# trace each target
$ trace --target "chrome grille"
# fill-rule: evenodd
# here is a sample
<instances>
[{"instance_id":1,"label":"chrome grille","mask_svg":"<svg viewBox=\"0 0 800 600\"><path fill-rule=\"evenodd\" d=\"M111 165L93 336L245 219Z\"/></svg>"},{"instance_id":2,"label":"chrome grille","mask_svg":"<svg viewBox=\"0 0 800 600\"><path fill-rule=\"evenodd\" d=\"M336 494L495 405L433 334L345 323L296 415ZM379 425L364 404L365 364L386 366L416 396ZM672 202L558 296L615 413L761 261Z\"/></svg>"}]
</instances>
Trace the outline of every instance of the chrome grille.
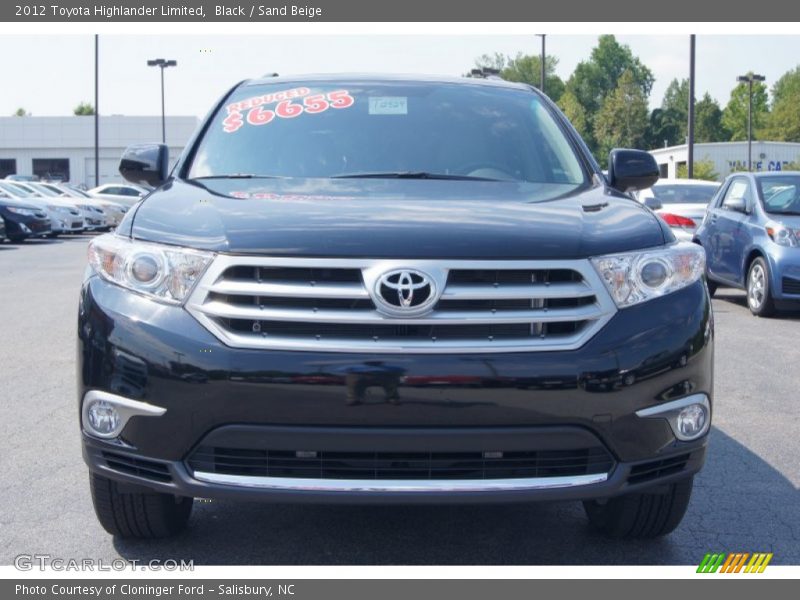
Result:
<instances>
[{"instance_id":1,"label":"chrome grille","mask_svg":"<svg viewBox=\"0 0 800 600\"><path fill-rule=\"evenodd\" d=\"M218 255L187 302L187 310L223 342L231 347L332 352L396 353L460 353L565 350L579 348L611 318L617 309L588 260L560 261L465 261L272 258ZM442 294L430 313L405 317L388 316L376 308L371 295L378 276L391 269L415 268L431 275Z\"/></svg>"}]
</instances>

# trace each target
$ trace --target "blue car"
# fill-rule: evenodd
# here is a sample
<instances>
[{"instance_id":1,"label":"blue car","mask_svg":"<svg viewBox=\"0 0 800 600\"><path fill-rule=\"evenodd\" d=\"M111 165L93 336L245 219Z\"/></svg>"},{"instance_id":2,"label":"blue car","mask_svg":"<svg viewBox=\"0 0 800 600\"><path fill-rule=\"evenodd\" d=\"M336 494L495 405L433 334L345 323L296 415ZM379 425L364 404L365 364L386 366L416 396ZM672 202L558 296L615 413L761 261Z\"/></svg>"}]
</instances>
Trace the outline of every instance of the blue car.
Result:
<instances>
[{"instance_id":1,"label":"blue car","mask_svg":"<svg viewBox=\"0 0 800 600\"><path fill-rule=\"evenodd\" d=\"M703 246L707 254L707 283L712 296L718 285L746 289L749 308L755 316L769 317L778 309L800 307L800 172L770 172L766 173L737 173L729 176L710 203L703 221L693 240Z\"/></svg>"}]
</instances>

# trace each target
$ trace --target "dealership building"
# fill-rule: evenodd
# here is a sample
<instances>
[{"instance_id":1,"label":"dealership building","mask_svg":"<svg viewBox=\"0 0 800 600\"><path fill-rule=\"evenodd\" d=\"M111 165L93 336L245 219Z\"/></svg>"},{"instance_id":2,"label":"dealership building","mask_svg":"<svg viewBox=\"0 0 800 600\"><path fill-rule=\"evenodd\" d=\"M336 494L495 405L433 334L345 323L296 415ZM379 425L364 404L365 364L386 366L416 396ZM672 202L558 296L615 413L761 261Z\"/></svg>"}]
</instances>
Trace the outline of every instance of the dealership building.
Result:
<instances>
[{"instance_id":1,"label":"dealership building","mask_svg":"<svg viewBox=\"0 0 800 600\"><path fill-rule=\"evenodd\" d=\"M698 143L694 144L694 162L711 160L720 180L735 171L747 170L748 162L748 145L746 141L738 142ZM800 162L800 143L757 141L752 141L752 171L785 171L788 165ZM687 144L652 150L649 152L655 157L662 178L677 178L679 166L686 166L688 158Z\"/></svg>"},{"instance_id":2,"label":"dealership building","mask_svg":"<svg viewBox=\"0 0 800 600\"><path fill-rule=\"evenodd\" d=\"M99 116L99 182L95 182L94 116L45 117L25 116L0 117L0 178L10 174L36 175L40 177L66 180L89 187L121 180L118 169L121 154L128 145L139 143L158 142L162 140L162 121L160 116ZM171 163L175 162L198 124L197 116L172 116L166 118L166 142L169 147Z\"/></svg>"}]
</instances>

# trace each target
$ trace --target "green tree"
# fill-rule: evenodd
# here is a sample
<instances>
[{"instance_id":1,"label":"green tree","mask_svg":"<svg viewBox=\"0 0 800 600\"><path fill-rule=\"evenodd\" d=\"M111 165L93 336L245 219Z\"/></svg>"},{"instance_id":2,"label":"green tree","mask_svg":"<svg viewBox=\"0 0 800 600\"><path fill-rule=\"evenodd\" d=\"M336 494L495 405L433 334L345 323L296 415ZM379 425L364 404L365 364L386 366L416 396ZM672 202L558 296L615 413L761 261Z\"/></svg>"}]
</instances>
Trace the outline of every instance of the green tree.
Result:
<instances>
[{"instance_id":1,"label":"green tree","mask_svg":"<svg viewBox=\"0 0 800 600\"><path fill-rule=\"evenodd\" d=\"M508 57L506 65L501 71L501 76L508 81L522 82L539 87L541 80L541 57L537 55L525 55L519 52L515 58ZM545 90L547 94L553 101L557 102L563 94L565 86L564 82L555 72L559 62L558 57L547 55L545 66Z\"/></svg>"},{"instance_id":2,"label":"green tree","mask_svg":"<svg viewBox=\"0 0 800 600\"><path fill-rule=\"evenodd\" d=\"M669 145L684 144L688 133L688 118L689 84L688 79L679 80L674 78L667 88L662 102L661 115L662 139L667 139Z\"/></svg>"},{"instance_id":3,"label":"green tree","mask_svg":"<svg viewBox=\"0 0 800 600\"><path fill-rule=\"evenodd\" d=\"M713 162L707 155L705 158L699 161L694 161L693 175L693 179L712 181L719 181L719 175L714 169L715 167ZM688 167L684 164L678 165L677 176L679 178L688 178Z\"/></svg>"},{"instance_id":4,"label":"green tree","mask_svg":"<svg viewBox=\"0 0 800 600\"><path fill-rule=\"evenodd\" d=\"M656 108L650 114L645 143L650 148L658 148L664 146L670 146L682 143L686 140L682 135L679 116L671 109Z\"/></svg>"},{"instance_id":5,"label":"green tree","mask_svg":"<svg viewBox=\"0 0 800 600\"><path fill-rule=\"evenodd\" d=\"M585 138L588 134L588 118L585 110L576 97L571 91L567 90L563 94L558 102L560 108L581 136Z\"/></svg>"},{"instance_id":6,"label":"green tree","mask_svg":"<svg viewBox=\"0 0 800 600\"><path fill-rule=\"evenodd\" d=\"M541 75L541 57L537 55L526 55L519 52L516 57L506 56L500 53L485 54L477 58L475 62L476 68L483 68L498 69L502 78L509 81L527 83L539 87ZM555 72L559 61L557 57L546 55L545 91L552 100L557 102L562 96L565 85L563 81Z\"/></svg>"},{"instance_id":7,"label":"green tree","mask_svg":"<svg viewBox=\"0 0 800 600\"><path fill-rule=\"evenodd\" d=\"M74 115L79 116L87 116L94 115L95 113L94 107L88 102L82 102L73 109Z\"/></svg>"},{"instance_id":8,"label":"green tree","mask_svg":"<svg viewBox=\"0 0 800 600\"><path fill-rule=\"evenodd\" d=\"M732 90L730 99L722 113L722 124L729 133L729 141L741 141L747 139L748 103L749 85L745 83L740 83ZM752 135L754 140L759 138L767 124L768 112L768 97L766 85L760 82L753 82L752 114Z\"/></svg>"},{"instance_id":9,"label":"green tree","mask_svg":"<svg viewBox=\"0 0 800 600\"><path fill-rule=\"evenodd\" d=\"M700 143L717 142L729 140L731 135L726 130L722 123L722 111L716 100L712 98L707 91L701 100L695 103L695 142Z\"/></svg>"},{"instance_id":10,"label":"green tree","mask_svg":"<svg viewBox=\"0 0 800 600\"><path fill-rule=\"evenodd\" d=\"M646 100L650 93L654 80L652 72L635 56L627 45L619 44L614 35L604 35L599 37L597 46L593 49L589 60L580 62L566 84L566 90L572 93L582 106L587 116L587 131L586 140L592 150L597 153L599 146L595 123L607 97L618 88L618 83L624 72L628 72L630 77Z\"/></svg>"},{"instance_id":11,"label":"green tree","mask_svg":"<svg viewBox=\"0 0 800 600\"><path fill-rule=\"evenodd\" d=\"M773 141L800 142L800 66L784 74L774 85L772 89L772 107L764 133L765 137Z\"/></svg>"},{"instance_id":12,"label":"green tree","mask_svg":"<svg viewBox=\"0 0 800 600\"><path fill-rule=\"evenodd\" d=\"M27 110L21 107L14 112L12 116L13 116L21 117L30 116L30 113L26 111Z\"/></svg>"},{"instance_id":13,"label":"green tree","mask_svg":"<svg viewBox=\"0 0 800 600\"><path fill-rule=\"evenodd\" d=\"M487 68L501 71L506 67L507 59L504 54L496 52L492 54L483 54L475 60L475 68L480 69Z\"/></svg>"},{"instance_id":14,"label":"green tree","mask_svg":"<svg viewBox=\"0 0 800 600\"><path fill-rule=\"evenodd\" d=\"M600 111L597 115L595 121L595 134L601 156L605 155L612 149L618 147L640 147L644 145L648 124L647 98L635 75L632 71L625 71L620 78L617 88L606 98Z\"/></svg>"}]
</instances>

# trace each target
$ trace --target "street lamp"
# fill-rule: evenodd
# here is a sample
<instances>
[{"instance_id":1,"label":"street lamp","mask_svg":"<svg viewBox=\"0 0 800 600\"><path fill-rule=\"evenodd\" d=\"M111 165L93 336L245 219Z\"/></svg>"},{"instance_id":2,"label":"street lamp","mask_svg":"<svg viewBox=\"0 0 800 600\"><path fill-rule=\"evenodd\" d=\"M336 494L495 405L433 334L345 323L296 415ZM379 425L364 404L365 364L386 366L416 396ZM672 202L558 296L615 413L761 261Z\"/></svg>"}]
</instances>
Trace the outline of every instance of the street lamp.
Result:
<instances>
[{"instance_id":1,"label":"street lamp","mask_svg":"<svg viewBox=\"0 0 800 600\"><path fill-rule=\"evenodd\" d=\"M177 62L174 60L168 60L161 58L152 60L148 60L146 65L160 67L161 73L161 97L162 119L162 143L166 143L165 138L165 114L164 79L164 68L173 67L177 66Z\"/></svg>"},{"instance_id":2,"label":"street lamp","mask_svg":"<svg viewBox=\"0 0 800 600\"><path fill-rule=\"evenodd\" d=\"M541 69L540 76L540 90L544 95L545 91L546 69L546 65L545 42L546 34L535 34L536 36L541 38L541 52L540 65Z\"/></svg>"},{"instance_id":3,"label":"street lamp","mask_svg":"<svg viewBox=\"0 0 800 600\"><path fill-rule=\"evenodd\" d=\"M752 171L752 113L753 83L756 82L761 82L765 81L765 76L752 73L750 74L736 77L738 82L748 84L748 114L747 127L748 149L748 171Z\"/></svg>"}]
</instances>

